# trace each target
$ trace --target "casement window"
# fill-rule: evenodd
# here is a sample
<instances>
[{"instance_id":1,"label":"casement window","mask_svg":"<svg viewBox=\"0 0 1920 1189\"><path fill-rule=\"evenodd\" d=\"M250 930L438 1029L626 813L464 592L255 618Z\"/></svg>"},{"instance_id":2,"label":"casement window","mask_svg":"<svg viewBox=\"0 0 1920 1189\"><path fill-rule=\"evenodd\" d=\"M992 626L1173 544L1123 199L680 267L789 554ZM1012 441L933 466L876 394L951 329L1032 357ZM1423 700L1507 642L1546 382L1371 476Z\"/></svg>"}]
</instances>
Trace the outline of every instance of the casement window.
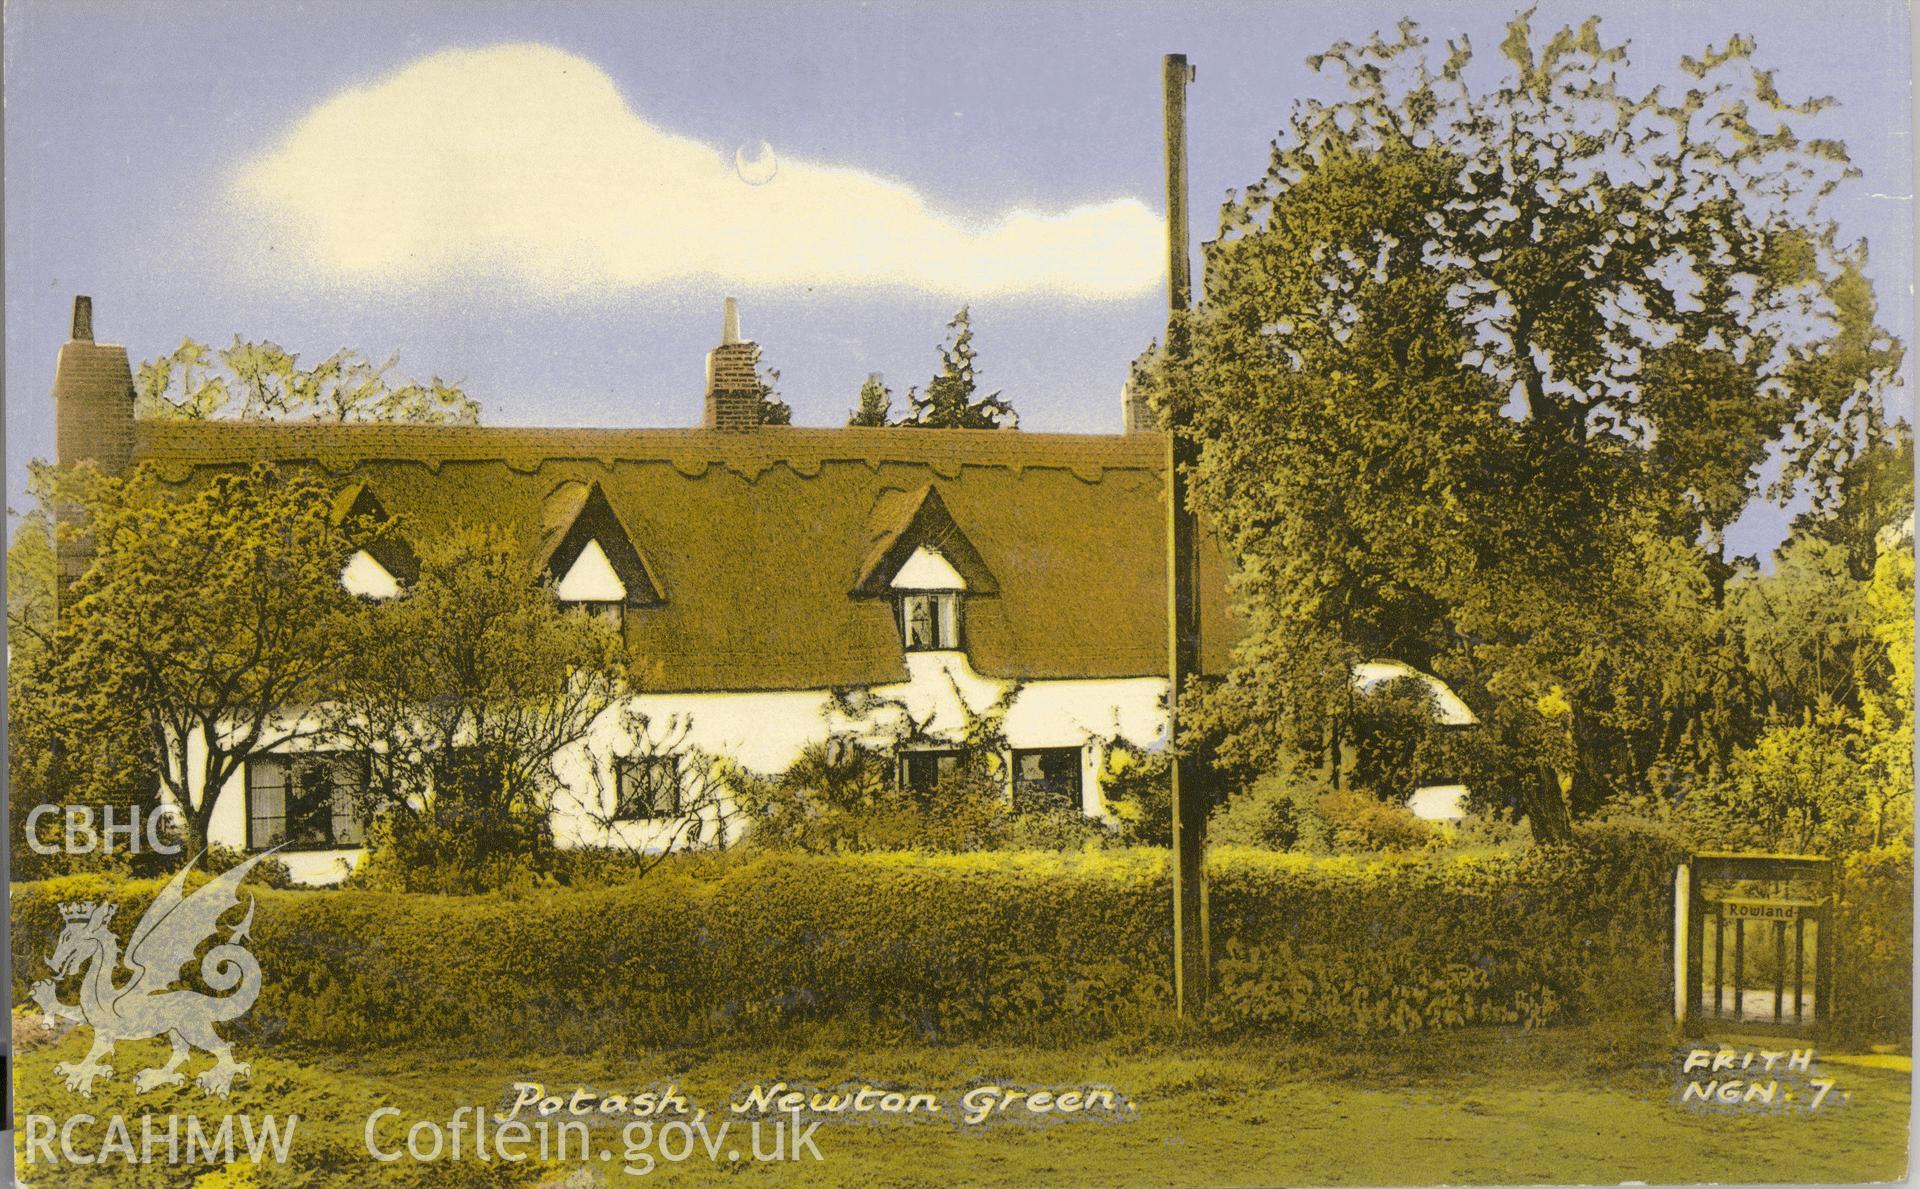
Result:
<instances>
[{"instance_id":1,"label":"casement window","mask_svg":"<svg viewBox=\"0 0 1920 1189\"><path fill-rule=\"evenodd\" d=\"M960 600L967 587L965 579L938 550L922 546L913 551L891 581L903 644L906 652L955 650L961 648Z\"/></svg>"},{"instance_id":2,"label":"casement window","mask_svg":"<svg viewBox=\"0 0 1920 1189\"><path fill-rule=\"evenodd\" d=\"M959 649L959 597L952 592L903 593L897 602L904 649L909 652Z\"/></svg>"},{"instance_id":3,"label":"casement window","mask_svg":"<svg viewBox=\"0 0 1920 1189\"><path fill-rule=\"evenodd\" d=\"M362 757L354 753L320 752L296 755L262 754L251 757L246 763L247 845L249 850L263 850L284 844L290 849L324 849L357 847L363 844L365 831L355 803L355 794L365 786L367 771Z\"/></svg>"},{"instance_id":4,"label":"casement window","mask_svg":"<svg viewBox=\"0 0 1920 1189\"><path fill-rule=\"evenodd\" d=\"M899 779L901 784L914 791L924 792L933 790L940 781L958 771L962 754L957 750L917 750L900 753Z\"/></svg>"},{"instance_id":5,"label":"casement window","mask_svg":"<svg viewBox=\"0 0 1920 1189\"><path fill-rule=\"evenodd\" d=\"M677 816L682 810L680 757L671 755L659 756L620 757L615 764L616 802L614 816L615 820L638 820Z\"/></svg>"},{"instance_id":6,"label":"casement window","mask_svg":"<svg viewBox=\"0 0 1920 1189\"><path fill-rule=\"evenodd\" d=\"M1082 810L1082 752L1080 748L1040 748L1013 750L1013 799L1016 810L1042 810L1065 809L1076 811Z\"/></svg>"}]
</instances>

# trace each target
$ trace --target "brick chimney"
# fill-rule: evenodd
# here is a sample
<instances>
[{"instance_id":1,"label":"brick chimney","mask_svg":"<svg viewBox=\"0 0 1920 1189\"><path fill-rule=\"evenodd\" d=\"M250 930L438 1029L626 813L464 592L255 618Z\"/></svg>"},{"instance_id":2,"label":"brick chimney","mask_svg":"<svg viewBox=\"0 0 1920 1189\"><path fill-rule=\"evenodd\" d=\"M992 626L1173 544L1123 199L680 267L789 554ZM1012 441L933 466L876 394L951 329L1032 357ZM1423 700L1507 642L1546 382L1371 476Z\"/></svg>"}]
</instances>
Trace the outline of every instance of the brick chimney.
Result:
<instances>
[{"instance_id":1,"label":"brick chimney","mask_svg":"<svg viewBox=\"0 0 1920 1189\"><path fill-rule=\"evenodd\" d=\"M740 336L737 299L726 297L723 308L723 330L721 343L707 355L707 376L703 424L705 428L732 431L753 430L759 426L762 388L757 369L758 345L751 341L743 341Z\"/></svg>"},{"instance_id":2,"label":"brick chimney","mask_svg":"<svg viewBox=\"0 0 1920 1189\"><path fill-rule=\"evenodd\" d=\"M130 464L133 446L134 390L128 355L125 346L95 343L93 337L91 297L83 295L74 298L70 339L60 348L53 387L57 462L63 466L89 460L107 474L123 474ZM63 589L84 571L91 552L84 541L63 540L58 543L59 588ZM55 509L57 523L76 523L80 510L63 506Z\"/></svg>"},{"instance_id":3,"label":"brick chimney","mask_svg":"<svg viewBox=\"0 0 1920 1189\"><path fill-rule=\"evenodd\" d=\"M1123 408L1123 433L1155 432L1161 429L1160 419L1151 406L1142 385L1137 382L1131 375L1124 385L1122 394Z\"/></svg>"},{"instance_id":4,"label":"brick chimney","mask_svg":"<svg viewBox=\"0 0 1920 1189\"><path fill-rule=\"evenodd\" d=\"M93 338L91 298L81 294L74 301L71 337L59 351L54 388L57 462L64 465L90 459L103 470L116 475L124 471L132 455L134 386L125 346L96 343Z\"/></svg>"}]
</instances>

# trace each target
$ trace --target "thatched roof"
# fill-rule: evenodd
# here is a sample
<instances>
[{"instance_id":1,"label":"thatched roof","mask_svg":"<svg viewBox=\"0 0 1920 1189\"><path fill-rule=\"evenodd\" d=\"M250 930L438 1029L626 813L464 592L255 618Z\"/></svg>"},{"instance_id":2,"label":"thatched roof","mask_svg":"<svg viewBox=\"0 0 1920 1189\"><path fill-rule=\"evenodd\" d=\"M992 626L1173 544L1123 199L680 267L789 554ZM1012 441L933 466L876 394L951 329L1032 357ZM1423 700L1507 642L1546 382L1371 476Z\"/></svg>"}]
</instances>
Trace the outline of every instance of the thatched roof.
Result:
<instances>
[{"instance_id":1,"label":"thatched roof","mask_svg":"<svg viewBox=\"0 0 1920 1189\"><path fill-rule=\"evenodd\" d=\"M997 593L998 585L991 571L947 509L936 488L930 484L910 493L887 492L875 501L875 521L878 527L873 546L861 568L853 593L866 596L891 595L890 582L917 548L928 547L941 555L965 579L967 591L975 595Z\"/></svg>"},{"instance_id":2,"label":"thatched roof","mask_svg":"<svg viewBox=\"0 0 1920 1189\"><path fill-rule=\"evenodd\" d=\"M173 483L258 460L314 465L345 486L364 483L418 548L458 523L505 525L520 536L530 560L585 544L571 540L597 495L625 535L649 585L626 583L643 604L625 618L637 678L654 690L734 690L866 685L904 679L906 671L893 611L886 599L856 597L893 555L932 535L970 584L964 612L971 663L984 674L1008 678L1104 678L1163 674L1166 663L1165 441L1157 434L1091 436L1001 431L765 428L740 434L699 430L594 430L228 422L139 422L134 454ZM1202 549L1203 663L1208 672L1223 670L1235 628L1226 615L1225 563L1211 546Z\"/></svg>"}]
</instances>

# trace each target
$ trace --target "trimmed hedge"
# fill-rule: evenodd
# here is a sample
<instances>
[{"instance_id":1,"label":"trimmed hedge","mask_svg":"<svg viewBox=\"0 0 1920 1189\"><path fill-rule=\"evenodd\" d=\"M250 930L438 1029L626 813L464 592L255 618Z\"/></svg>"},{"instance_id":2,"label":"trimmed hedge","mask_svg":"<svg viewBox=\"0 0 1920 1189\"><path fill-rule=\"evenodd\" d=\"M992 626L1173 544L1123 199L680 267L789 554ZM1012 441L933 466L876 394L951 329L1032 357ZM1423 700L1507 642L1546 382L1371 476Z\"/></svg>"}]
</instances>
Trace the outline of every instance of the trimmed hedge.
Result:
<instances>
[{"instance_id":1,"label":"trimmed hedge","mask_svg":"<svg viewBox=\"0 0 1920 1189\"><path fill-rule=\"evenodd\" d=\"M880 1039L997 1039L1038 1044L1130 1031L1163 1019L1171 1005L1169 887L1162 851L1105 851L1077 855L1025 854L807 856L774 852L717 863L666 863L635 885L472 898L343 891L259 891L253 943L267 977L257 1007L233 1027L251 1038L351 1049L392 1046L557 1052L767 1035L789 1025L829 1021ZM1622 1009L1654 1021L1670 1001L1666 960L1674 850L1661 840L1609 830L1580 848L1484 858L1360 860L1221 850L1209 879L1220 992L1211 1024L1222 1029L1358 1035L1506 1020L1532 1024ZM40 973L60 928L57 901L108 896L122 901L121 921L134 920L159 885L81 876L13 887L17 998Z\"/></svg>"},{"instance_id":2,"label":"trimmed hedge","mask_svg":"<svg viewBox=\"0 0 1920 1189\"><path fill-rule=\"evenodd\" d=\"M730 1034L751 1034L805 1021L843 1021L901 1036L954 1037L992 1032L1017 1037L1105 1032L1155 1013L1169 998L1159 973L1170 966L1164 863L1158 856L1098 853L1085 857L986 853L948 857L771 855L719 866L717 878L697 878L670 862L631 886L502 896L447 897L375 892L258 890L253 939L265 976L259 1004L233 1028L290 1041L348 1048L402 1044L569 1051L622 1043L663 1044ZM76 877L14 888L15 970L42 973L60 926L56 901L110 896L123 902L120 920L134 920L159 885Z\"/></svg>"},{"instance_id":3,"label":"trimmed hedge","mask_svg":"<svg viewBox=\"0 0 1920 1189\"><path fill-rule=\"evenodd\" d=\"M1479 1023L1549 1024L1580 1014L1633 1015L1652 1022L1671 1001L1665 957L1670 937L1672 869L1679 852L1655 837L1610 830L1591 834L1584 845L1481 858L1373 860L1227 852L1211 882L1213 930L1227 948L1216 964L1222 1023L1346 1035L1401 1033Z\"/></svg>"}]
</instances>

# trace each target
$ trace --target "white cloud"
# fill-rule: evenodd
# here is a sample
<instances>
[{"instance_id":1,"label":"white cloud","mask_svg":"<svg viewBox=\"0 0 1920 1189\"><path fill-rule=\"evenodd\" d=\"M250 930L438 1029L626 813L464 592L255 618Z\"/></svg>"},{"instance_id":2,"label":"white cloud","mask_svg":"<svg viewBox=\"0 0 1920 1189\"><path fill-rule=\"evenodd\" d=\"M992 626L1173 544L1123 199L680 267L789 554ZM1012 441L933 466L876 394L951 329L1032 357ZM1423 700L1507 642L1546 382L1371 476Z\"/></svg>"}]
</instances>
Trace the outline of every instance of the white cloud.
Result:
<instances>
[{"instance_id":1,"label":"white cloud","mask_svg":"<svg viewBox=\"0 0 1920 1189\"><path fill-rule=\"evenodd\" d=\"M274 258L342 283L409 286L447 276L506 275L543 290L640 286L698 277L754 286L899 286L964 296L1050 291L1092 298L1128 297L1154 288L1162 276L1160 220L1136 199L1124 198L1054 212L1010 211L983 227L932 210L912 188L857 171L782 157L773 181L751 186L737 174L732 153L663 131L636 114L603 71L582 58L546 46L521 44L433 54L365 88L338 92L307 115L278 144L240 169L233 189L243 214L257 221Z\"/></svg>"}]
</instances>

